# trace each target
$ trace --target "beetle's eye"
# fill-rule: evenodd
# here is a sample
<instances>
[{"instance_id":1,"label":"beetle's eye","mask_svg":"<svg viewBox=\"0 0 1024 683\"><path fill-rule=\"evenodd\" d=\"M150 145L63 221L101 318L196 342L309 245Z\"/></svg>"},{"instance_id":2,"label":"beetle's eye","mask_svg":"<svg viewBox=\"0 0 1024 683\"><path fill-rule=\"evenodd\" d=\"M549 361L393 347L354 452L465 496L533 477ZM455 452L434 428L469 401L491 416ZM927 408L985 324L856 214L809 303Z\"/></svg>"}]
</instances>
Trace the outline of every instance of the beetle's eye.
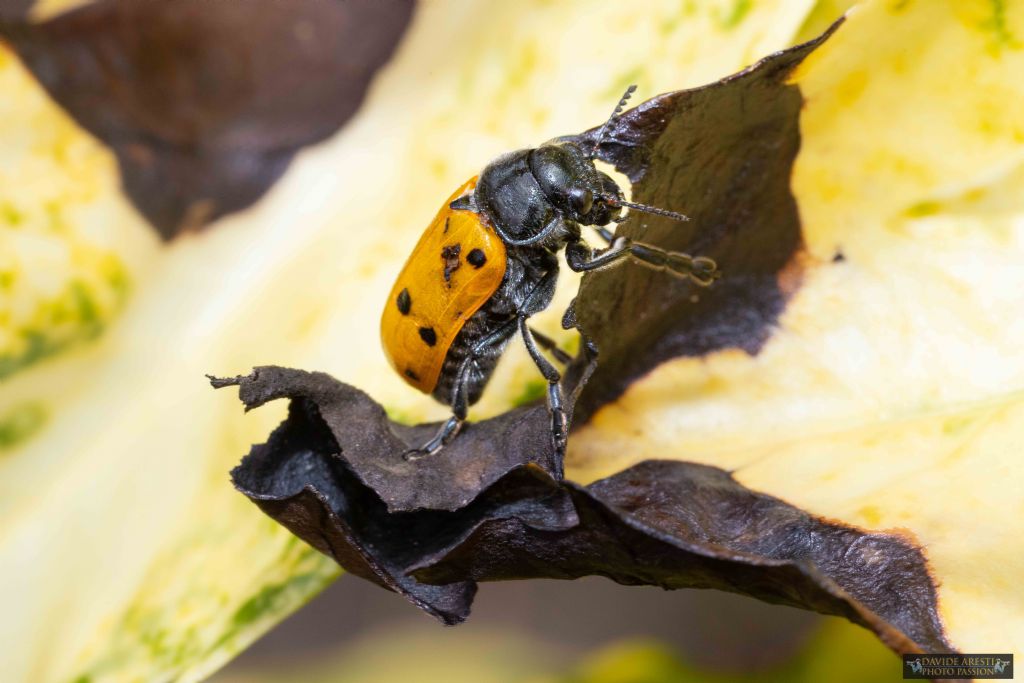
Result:
<instances>
[{"instance_id":1,"label":"beetle's eye","mask_svg":"<svg viewBox=\"0 0 1024 683\"><path fill-rule=\"evenodd\" d=\"M570 201L573 208L579 215L586 215L591 211L593 203L593 195L592 190L580 188L573 188L570 192Z\"/></svg>"}]
</instances>

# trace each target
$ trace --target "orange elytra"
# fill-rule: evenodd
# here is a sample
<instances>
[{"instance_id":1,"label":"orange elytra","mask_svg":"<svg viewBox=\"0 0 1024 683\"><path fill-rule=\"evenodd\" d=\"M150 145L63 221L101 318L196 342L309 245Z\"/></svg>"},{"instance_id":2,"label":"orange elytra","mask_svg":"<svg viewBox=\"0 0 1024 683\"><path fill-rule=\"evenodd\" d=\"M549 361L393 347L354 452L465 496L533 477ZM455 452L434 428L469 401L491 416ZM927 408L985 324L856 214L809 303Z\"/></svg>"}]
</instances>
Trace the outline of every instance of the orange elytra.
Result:
<instances>
[{"instance_id":1,"label":"orange elytra","mask_svg":"<svg viewBox=\"0 0 1024 683\"><path fill-rule=\"evenodd\" d=\"M506 251L502 241L479 213L468 210L454 210L449 205L452 201L473 191L478 177L473 177L459 188L445 203L423 234L401 271L392 289L381 320L381 337L385 354L395 371L412 386L425 393L431 393L435 387L448 350L468 319L492 296L501 284L506 268Z\"/></svg>"}]
</instances>

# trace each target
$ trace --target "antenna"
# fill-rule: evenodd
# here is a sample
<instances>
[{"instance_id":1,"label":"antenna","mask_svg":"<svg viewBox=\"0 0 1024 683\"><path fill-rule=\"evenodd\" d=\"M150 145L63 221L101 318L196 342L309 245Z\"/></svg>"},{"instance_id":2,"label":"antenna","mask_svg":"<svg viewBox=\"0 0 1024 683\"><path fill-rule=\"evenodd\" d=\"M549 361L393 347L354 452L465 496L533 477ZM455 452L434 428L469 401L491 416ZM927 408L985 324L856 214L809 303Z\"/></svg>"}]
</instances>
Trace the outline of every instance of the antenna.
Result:
<instances>
[{"instance_id":1,"label":"antenna","mask_svg":"<svg viewBox=\"0 0 1024 683\"><path fill-rule=\"evenodd\" d=\"M613 112L599 130L594 144L588 158L592 160L596 155L600 144L607 133L612 121L619 115L634 91L638 88L632 83L626 90Z\"/></svg>"},{"instance_id":2,"label":"antenna","mask_svg":"<svg viewBox=\"0 0 1024 683\"><path fill-rule=\"evenodd\" d=\"M610 204L626 207L635 210L646 213L668 217L678 221L685 222L691 219L687 216L679 213L664 209L647 205L632 202L621 199L612 195L601 195L602 198Z\"/></svg>"},{"instance_id":3,"label":"antenna","mask_svg":"<svg viewBox=\"0 0 1024 683\"><path fill-rule=\"evenodd\" d=\"M691 220L688 216L661 208L630 202L612 195L599 195L610 204L625 207L642 212L666 217L683 222ZM612 113L598 131L588 159L592 160L595 156L614 119L620 114L631 96L637 89L637 85L633 84L628 87Z\"/></svg>"}]
</instances>

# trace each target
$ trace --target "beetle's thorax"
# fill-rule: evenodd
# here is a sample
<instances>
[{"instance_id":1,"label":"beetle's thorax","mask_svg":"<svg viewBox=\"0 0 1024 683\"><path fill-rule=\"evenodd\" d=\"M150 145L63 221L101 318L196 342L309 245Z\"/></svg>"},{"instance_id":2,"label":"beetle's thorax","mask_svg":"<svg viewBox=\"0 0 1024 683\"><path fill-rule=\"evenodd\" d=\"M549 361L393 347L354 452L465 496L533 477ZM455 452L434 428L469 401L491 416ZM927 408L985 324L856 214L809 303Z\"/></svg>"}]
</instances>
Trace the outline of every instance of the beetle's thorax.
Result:
<instances>
[{"instance_id":1,"label":"beetle's thorax","mask_svg":"<svg viewBox=\"0 0 1024 683\"><path fill-rule=\"evenodd\" d=\"M531 150L519 150L501 156L493 161L481 172L480 179L474 191L477 208L502 236L516 240L524 240L538 235L551 220L558 217L555 207L548 200L530 171L528 160Z\"/></svg>"},{"instance_id":2,"label":"beetle's thorax","mask_svg":"<svg viewBox=\"0 0 1024 683\"><path fill-rule=\"evenodd\" d=\"M593 161L573 143L548 143L537 148L516 151L497 158L483 170L475 190L475 205L506 243L534 240L530 245L551 251L558 251L568 242L579 238L579 225L605 225L618 215L618 209L608 203L621 197L621 191L611 178L597 170Z\"/></svg>"}]
</instances>

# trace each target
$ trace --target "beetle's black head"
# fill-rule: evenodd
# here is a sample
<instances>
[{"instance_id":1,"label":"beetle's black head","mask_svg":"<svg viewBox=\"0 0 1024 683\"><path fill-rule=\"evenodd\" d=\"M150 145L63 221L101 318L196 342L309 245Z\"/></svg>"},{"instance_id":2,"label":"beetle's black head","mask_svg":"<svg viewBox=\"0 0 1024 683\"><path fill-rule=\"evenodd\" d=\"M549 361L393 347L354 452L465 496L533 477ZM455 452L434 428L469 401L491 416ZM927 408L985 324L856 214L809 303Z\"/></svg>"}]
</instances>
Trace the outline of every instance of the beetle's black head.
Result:
<instances>
[{"instance_id":1,"label":"beetle's black head","mask_svg":"<svg viewBox=\"0 0 1024 683\"><path fill-rule=\"evenodd\" d=\"M567 218L584 225L605 225L619 217L621 210L618 200L622 200L622 192L612 178L598 170L588 155L571 141L545 144L531 151L529 157L529 168L548 201Z\"/></svg>"}]
</instances>

